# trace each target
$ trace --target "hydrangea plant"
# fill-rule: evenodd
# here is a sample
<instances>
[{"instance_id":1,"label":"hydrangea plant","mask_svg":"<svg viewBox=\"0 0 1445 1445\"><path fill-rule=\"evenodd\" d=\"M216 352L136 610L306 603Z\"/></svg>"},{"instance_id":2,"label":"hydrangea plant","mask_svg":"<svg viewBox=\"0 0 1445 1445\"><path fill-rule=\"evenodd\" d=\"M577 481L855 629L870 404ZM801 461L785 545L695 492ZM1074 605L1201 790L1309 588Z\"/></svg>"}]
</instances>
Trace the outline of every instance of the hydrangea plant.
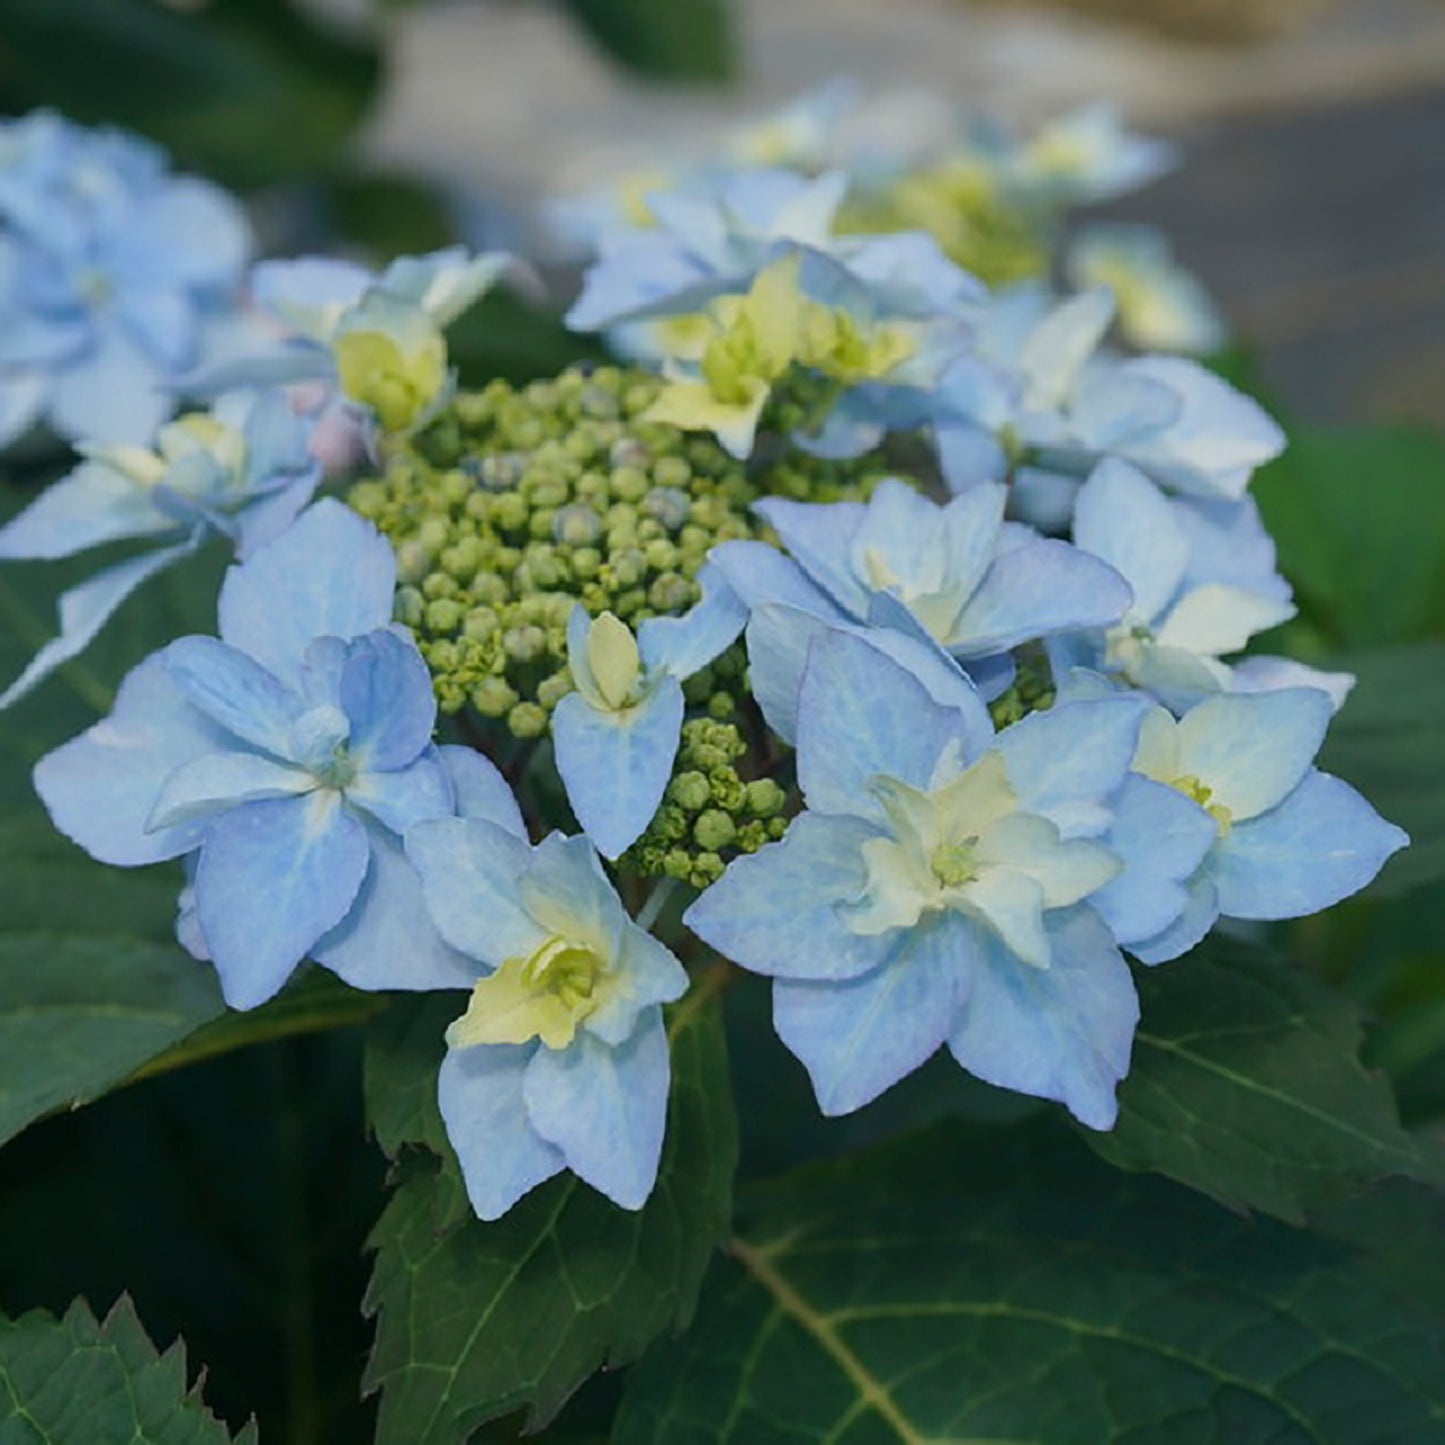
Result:
<instances>
[{"instance_id":1,"label":"hydrangea plant","mask_svg":"<svg viewBox=\"0 0 1445 1445\"><path fill-rule=\"evenodd\" d=\"M204 619L151 633L103 713L69 738L26 734L35 792L103 901L112 867L165 894L178 946L111 939L16 980L0 928L0 1014L15 989L0 1103L34 1116L127 1078L332 1024L353 1088L361 1034L367 1125L390 1159L389 1200L371 1235L380 1442L457 1442L519 1407L541 1428L599 1366L632 1364L610 1439L1152 1439L1184 1417L1211 1437L1344 1439L1331 1421L1389 1420L1390 1438L1427 1440L1443 1416L1436 1371L1376 1347L1404 1330L1366 1273L1287 1233L1366 1181L1445 1177L1358 1058L1354 1007L1314 976L1340 969L1321 911L1396 880L1407 835L1355 788L1327 738L1354 678L1250 647L1281 624L1307 624L1250 487L1286 437L1261 406L1192 357L1215 343L1201 295L1138 238L1096 236L1072 253L1076 293L1055 293L1043 262L1065 207L1144 183L1172 154L1091 108L1022 138L976 124L940 150L852 151L837 90L610 217L569 318L619 351L525 383L459 380L444 330L510 263L458 247L372 269L320 256L262 262L233 317L256 345L202 357L195 308L238 278L213 234L230 205L173 178L150 147L33 117L0 131L0 240L43 270L68 246L129 258L170 225L141 300L120 262L45 334L24 321L0 358L0 398L41 382L55 424L116 401L65 369L110 326L165 329L167 392L129 439L86 423L78 465L0 524L0 560L61 559L113 542L133 549L61 596L62 636L42 646L0 703L38 708L139 583L221 537L235 554ZM1024 238L1010 265L965 269L988 238L919 220L971 185L970 228ZM1088 1391L1058 1385L1057 1321L1098 1350ZM317 432L340 416L363 441L327 477ZM1184 1187L1286 1221L1260 1237ZM55 996L97 997L84 1025L45 1023ZM1335 1351L1355 1369L1343 1416L1321 1361ZM210 408L165 420L183 389L215 397ZM1121 1181L1090 1156L1176 1181ZM732 1183L786 1169L733 1200Z\"/></svg>"}]
</instances>

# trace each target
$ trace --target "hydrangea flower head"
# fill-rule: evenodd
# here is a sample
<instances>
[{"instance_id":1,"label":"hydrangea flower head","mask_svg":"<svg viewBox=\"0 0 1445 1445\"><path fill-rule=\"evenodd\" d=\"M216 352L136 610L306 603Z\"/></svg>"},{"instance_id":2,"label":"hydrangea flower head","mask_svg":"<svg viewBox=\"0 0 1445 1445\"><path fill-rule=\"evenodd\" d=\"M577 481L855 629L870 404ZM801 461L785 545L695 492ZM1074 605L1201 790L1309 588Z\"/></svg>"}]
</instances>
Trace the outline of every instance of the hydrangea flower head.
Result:
<instances>
[{"instance_id":1,"label":"hydrangea flower head","mask_svg":"<svg viewBox=\"0 0 1445 1445\"><path fill-rule=\"evenodd\" d=\"M1016 185L1073 203L1093 203L1108 200L1141 187L1167 173L1177 162L1177 150L1167 142L1127 132L1117 108L1107 102L1084 105L1039 127L1011 156L1011 169Z\"/></svg>"},{"instance_id":2,"label":"hydrangea flower head","mask_svg":"<svg viewBox=\"0 0 1445 1445\"><path fill-rule=\"evenodd\" d=\"M220 598L220 639L188 636L170 644L126 675L111 715L41 760L34 773L37 790L60 830L101 861L129 867L194 854L194 933L216 965L229 1004L251 1008L275 994L307 952L364 987L381 956L392 988L455 985L454 960L416 929L404 981L395 978L384 912L407 890L399 836L413 822L454 813L458 792L488 788L469 779L484 760L450 763L430 742L436 709L427 668L408 637L389 626L396 565L386 540L337 501L313 505L289 530L228 573Z\"/></svg>"},{"instance_id":3,"label":"hydrangea flower head","mask_svg":"<svg viewBox=\"0 0 1445 1445\"><path fill-rule=\"evenodd\" d=\"M670 1074L668 1048L660 1006L684 994L687 974L670 952L627 916L587 839L552 834L534 849L521 831L478 820L453 819L418 824L407 834L407 849L422 877L427 903L443 936L472 962L475 981L467 1010L447 1031L448 1052L439 1077L439 1103L473 1206L482 1219L497 1219L534 1186L568 1168L625 1209L640 1209L653 1188L663 1139Z\"/></svg>"},{"instance_id":4,"label":"hydrangea flower head","mask_svg":"<svg viewBox=\"0 0 1445 1445\"><path fill-rule=\"evenodd\" d=\"M832 631L813 640L799 702L798 776L807 806L782 841L740 860L687 911L687 926L738 964L774 977L774 1017L781 1038L807 1066L823 1110L833 1115L859 1108L946 1045L966 1070L1004 1087L1061 1100L1087 1125L1107 1129L1115 1118L1114 1087L1127 1068L1137 1005L1127 966L1089 898L1123 875L1124 860L1103 841L1133 753L1142 708L1124 696L1038 712L995 737L981 702L944 708L907 672L858 637Z\"/></svg>"},{"instance_id":5,"label":"hydrangea flower head","mask_svg":"<svg viewBox=\"0 0 1445 1445\"><path fill-rule=\"evenodd\" d=\"M132 445L94 443L80 446L86 459L0 530L0 559L54 559L114 540L145 539L151 550L111 566L66 592L60 600L61 633L39 651L20 678L0 696L0 708L20 699L57 667L84 649L123 601L148 578L195 551L208 534L225 535L243 558L285 529L311 498L321 473L308 449L310 423L294 414L283 393L226 396L208 413L191 413L159 428L154 449Z\"/></svg>"},{"instance_id":6,"label":"hydrangea flower head","mask_svg":"<svg viewBox=\"0 0 1445 1445\"><path fill-rule=\"evenodd\" d=\"M144 444L174 407L174 384L205 359L217 328L233 307L251 245L249 227L237 202L205 181L168 174L162 152L145 142L110 131L89 131L44 114L8 124L0 142L10 159L0 166L0 447L42 422L63 437Z\"/></svg>"}]
</instances>

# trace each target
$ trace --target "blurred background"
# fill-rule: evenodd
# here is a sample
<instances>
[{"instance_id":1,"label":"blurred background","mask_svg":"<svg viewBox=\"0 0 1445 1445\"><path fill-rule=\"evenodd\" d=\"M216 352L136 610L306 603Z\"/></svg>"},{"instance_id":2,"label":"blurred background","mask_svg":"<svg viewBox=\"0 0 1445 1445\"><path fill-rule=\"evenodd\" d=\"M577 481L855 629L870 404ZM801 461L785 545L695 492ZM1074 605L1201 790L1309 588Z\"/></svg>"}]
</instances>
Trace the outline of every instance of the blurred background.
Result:
<instances>
[{"instance_id":1,"label":"blurred background","mask_svg":"<svg viewBox=\"0 0 1445 1445\"><path fill-rule=\"evenodd\" d=\"M909 87L1022 124L1102 96L1119 104L1132 124L1184 139L1188 161L1174 174L1109 211L1161 224L1214 291L1256 360L1263 386L1301 420L1439 419L1445 356L1445 10L1441 0L440 0L0 0L0 111L49 103L78 119L117 122L157 136L186 164L248 192L259 204L269 250L298 250L347 239L385 254L442 240L462 213L468 240L519 244L519 219L539 194L594 185L621 170L704 153L716 137L841 74L872 92Z\"/></svg>"}]
</instances>

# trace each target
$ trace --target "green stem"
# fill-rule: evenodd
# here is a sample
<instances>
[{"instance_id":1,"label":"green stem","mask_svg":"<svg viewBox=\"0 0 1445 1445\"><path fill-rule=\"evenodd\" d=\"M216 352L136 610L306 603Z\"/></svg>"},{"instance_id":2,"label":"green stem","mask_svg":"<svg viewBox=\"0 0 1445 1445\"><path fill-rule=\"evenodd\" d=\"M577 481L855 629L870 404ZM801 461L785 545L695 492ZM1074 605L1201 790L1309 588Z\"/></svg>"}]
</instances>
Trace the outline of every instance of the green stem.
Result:
<instances>
[{"instance_id":1,"label":"green stem","mask_svg":"<svg viewBox=\"0 0 1445 1445\"><path fill-rule=\"evenodd\" d=\"M635 917L635 923L641 929L650 930L670 897L675 892L679 879L666 877L655 885Z\"/></svg>"}]
</instances>

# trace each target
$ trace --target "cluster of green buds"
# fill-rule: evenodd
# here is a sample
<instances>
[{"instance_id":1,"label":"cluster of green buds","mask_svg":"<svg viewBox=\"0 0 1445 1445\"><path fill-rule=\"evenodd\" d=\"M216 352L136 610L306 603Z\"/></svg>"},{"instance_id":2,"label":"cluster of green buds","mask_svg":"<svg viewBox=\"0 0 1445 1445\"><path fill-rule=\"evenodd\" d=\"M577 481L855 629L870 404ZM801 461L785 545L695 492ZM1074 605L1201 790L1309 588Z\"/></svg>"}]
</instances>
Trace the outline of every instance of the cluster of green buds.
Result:
<instances>
[{"instance_id":1,"label":"cluster of green buds","mask_svg":"<svg viewBox=\"0 0 1445 1445\"><path fill-rule=\"evenodd\" d=\"M1015 653L1015 675L1011 686L987 705L995 728L1000 730L1017 722L1030 713L1051 708L1057 695L1052 670L1043 646L1030 643Z\"/></svg>"},{"instance_id":2,"label":"cluster of green buds","mask_svg":"<svg viewBox=\"0 0 1445 1445\"><path fill-rule=\"evenodd\" d=\"M674 769L662 804L646 831L623 857L628 866L643 876L664 875L703 888L720 878L727 863L739 854L755 852L768 842L781 838L787 827L785 790L770 777L746 778L738 767L750 750L737 723L701 716L685 723Z\"/></svg>"},{"instance_id":3,"label":"cluster of green buds","mask_svg":"<svg viewBox=\"0 0 1445 1445\"><path fill-rule=\"evenodd\" d=\"M399 557L397 615L413 632L432 673L440 706L450 714L470 706L485 718L501 720L520 739L545 735L551 711L573 685L567 663L565 624L578 601L595 617L608 610L634 628L646 617L683 613L700 597L695 577L711 547L722 540L768 536L749 506L765 493L818 502L865 496L882 469L876 460L824 461L790 449L778 458L744 465L709 438L645 418L664 384L652 373L618 367L576 368L520 388L499 380L476 392L459 392L426 428L389 450L383 473L355 483L347 501L388 535Z\"/></svg>"}]
</instances>

